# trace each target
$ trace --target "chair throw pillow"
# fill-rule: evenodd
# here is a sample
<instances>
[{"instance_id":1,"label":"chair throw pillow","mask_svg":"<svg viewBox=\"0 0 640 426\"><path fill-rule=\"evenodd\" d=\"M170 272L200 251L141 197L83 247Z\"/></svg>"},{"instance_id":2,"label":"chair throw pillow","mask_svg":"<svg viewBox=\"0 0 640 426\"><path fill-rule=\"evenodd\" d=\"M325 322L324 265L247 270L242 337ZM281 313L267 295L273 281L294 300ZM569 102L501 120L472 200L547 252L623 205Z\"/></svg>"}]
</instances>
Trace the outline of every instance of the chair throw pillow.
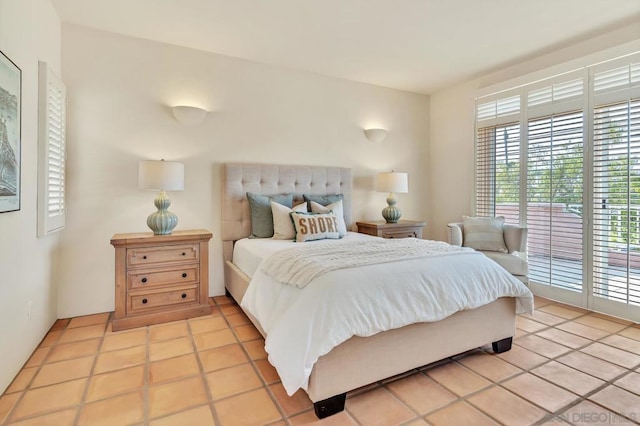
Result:
<instances>
[{"instance_id":1,"label":"chair throw pillow","mask_svg":"<svg viewBox=\"0 0 640 426\"><path fill-rule=\"evenodd\" d=\"M505 220L503 216L497 217L471 217L463 216L463 246L472 248L478 250L485 251L508 252L507 248L504 241L503 228Z\"/></svg>"},{"instance_id":2,"label":"chair throw pillow","mask_svg":"<svg viewBox=\"0 0 640 426\"><path fill-rule=\"evenodd\" d=\"M279 204L292 208L293 200L293 194L289 193L287 194L265 195L247 192L247 198L249 202L250 210L252 232L249 238L270 238L274 236L273 217L270 202L272 200Z\"/></svg>"},{"instance_id":3,"label":"chair throw pillow","mask_svg":"<svg viewBox=\"0 0 640 426\"><path fill-rule=\"evenodd\" d=\"M307 205L306 201L292 208L270 201L273 218L273 223L274 233L272 239L279 240L293 240L296 235L292 220L289 214L293 211L300 212L307 212Z\"/></svg>"},{"instance_id":4,"label":"chair throw pillow","mask_svg":"<svg viewBox=\"0 0 640 426\"><path fill-rule=\"evenodd\" d=\"M325 239L336 239L340 238L336 216L334 212L324 213L291 212L290 215L293 221L294 228L296 232L295 242L301 242Z\"/></svg>"}]
</instances>

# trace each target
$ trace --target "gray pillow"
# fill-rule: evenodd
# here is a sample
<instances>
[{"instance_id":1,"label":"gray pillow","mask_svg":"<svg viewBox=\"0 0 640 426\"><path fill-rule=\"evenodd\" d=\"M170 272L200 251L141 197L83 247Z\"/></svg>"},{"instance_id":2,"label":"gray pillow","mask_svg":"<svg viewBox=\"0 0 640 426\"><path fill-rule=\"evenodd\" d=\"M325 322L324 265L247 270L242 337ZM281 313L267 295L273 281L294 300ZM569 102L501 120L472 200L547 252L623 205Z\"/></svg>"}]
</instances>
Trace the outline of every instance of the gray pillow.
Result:
<instances>
[{"instance_id":1,"label":"gray pillow","mask_svg":"<svg viewBox=\"0 0 640 426\"><path fill-rule=\"evenodd\" d=\"M321 195L315 195L303 194L303 198L306 203L307 201L308 207L308 211L312 212L311 201L315 202L323 206L326 206L337 201L343 200L343 194Z\"/></svg>"},{"instance_id":2,"label":"gray pillow","mask_svg":"<svg viewBox=\"0 0 640 426\"><path fill-rule=\"evenodd\" d=\"M279 204L292 208L293 200L293 194L290 193L286 194L266 195L247 192L247 198L249 202L251 217L252 232L249 238L271 238L274 234L273 217L270 202L272 200Z\"/></svg>"}]
</instances>

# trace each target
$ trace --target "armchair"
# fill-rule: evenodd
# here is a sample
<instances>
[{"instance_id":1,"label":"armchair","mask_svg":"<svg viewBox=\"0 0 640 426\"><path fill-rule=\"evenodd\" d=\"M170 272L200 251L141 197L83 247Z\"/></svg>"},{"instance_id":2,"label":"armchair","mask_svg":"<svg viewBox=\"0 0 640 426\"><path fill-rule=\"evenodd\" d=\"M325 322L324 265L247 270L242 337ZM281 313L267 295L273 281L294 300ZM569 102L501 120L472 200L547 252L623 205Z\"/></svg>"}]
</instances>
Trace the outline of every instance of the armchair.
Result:
<instances>
[{"instance_id":1,"label":"armchair","mask_svg":"<svg viewBox=\"0 0 640 426\"><path fill-rule=\"evenodd\" d=\"M528 284L528 276L529 270L526 252L527 246L528 230L527 228L509 224L504 224L503 231L504 241L508 251L507 253L494 251L477 250L497 263L525 284ZM449 231L449 243L453 245L464 246L464 226L463 222L455 222L447 224Z\"/></svg>"}]
</instances>

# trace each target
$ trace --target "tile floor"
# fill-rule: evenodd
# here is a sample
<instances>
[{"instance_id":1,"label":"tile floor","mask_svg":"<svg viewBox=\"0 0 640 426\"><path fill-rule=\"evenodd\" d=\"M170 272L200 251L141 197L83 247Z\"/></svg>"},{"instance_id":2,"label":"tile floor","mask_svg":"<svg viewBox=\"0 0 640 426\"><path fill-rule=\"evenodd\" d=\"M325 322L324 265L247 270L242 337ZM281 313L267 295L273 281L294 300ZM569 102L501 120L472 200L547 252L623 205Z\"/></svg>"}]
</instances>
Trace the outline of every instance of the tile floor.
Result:
<instances>
[{"instance_id":1,"label":"tile floor","mask_svg":"<svg viewBox=\"0 0 640 426\"><path fill-rule=\"evenodd\" d=\"M57 321L0 400L0 425L243 425L295 425L316 422L311 403L303 392L287 397L274 369L267 362L261 337L231 298L218 297L211 299L213 314L209 316L112 333L108 313ZM640 421L640 326L536 297L536 314L517 317L517 335L511 351L495 356L487 346L347 394L346 411L316 423L331 425L434 425L629 424Z\"/></svg>"}]
</instances>

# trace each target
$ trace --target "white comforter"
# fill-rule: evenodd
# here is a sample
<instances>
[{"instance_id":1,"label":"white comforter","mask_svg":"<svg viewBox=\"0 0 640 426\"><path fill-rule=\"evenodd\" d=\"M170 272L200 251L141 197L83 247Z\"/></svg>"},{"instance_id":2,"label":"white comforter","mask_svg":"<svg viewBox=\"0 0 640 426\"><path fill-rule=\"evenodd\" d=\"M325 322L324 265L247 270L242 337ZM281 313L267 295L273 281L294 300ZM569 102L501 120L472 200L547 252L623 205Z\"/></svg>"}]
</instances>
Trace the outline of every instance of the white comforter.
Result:
<instances>
[{"instance_id":1,"label":"white comforter","mask_svg":"<svg viewBox=\"0 0 640 426\"><path fill-rule=\"evenodd\" d=\"M458 254L400 261L331 271L314 279L303 289L280 283L258 268L241 303L242 307L253 315L260 323L267 336L265 347L271 363L277 370L287 393L291 395L300 388L306 389L313 366L317 359L354 335L363 337L418 322L438 321L460 310L477 308L504 296L517 297L517 312L533 312L533 296L526 286L485 256L476 252L463 252ZM341 239L330 244L341 244Z\"/></svg>"}]
</instances>

